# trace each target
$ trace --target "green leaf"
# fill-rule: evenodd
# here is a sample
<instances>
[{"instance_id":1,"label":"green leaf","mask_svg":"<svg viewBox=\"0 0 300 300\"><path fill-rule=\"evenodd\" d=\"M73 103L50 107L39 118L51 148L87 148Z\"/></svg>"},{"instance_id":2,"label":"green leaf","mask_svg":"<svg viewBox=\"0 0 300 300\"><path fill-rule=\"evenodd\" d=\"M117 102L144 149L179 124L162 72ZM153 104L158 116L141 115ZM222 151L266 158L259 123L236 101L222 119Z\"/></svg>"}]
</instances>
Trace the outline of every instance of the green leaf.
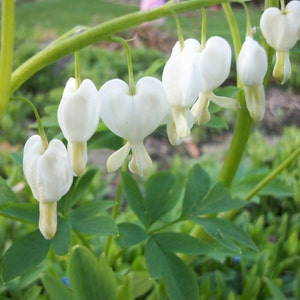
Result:
<instances>
[{"instance_id":1,"label":"green leaf","mask_svg":"<svg viewBox=\"0 0 300 300\"><path fill-rule=\"evenodd\" d=\"M55 253L59 255L65 255L68 253L71 240L72 231L72 227L70 222L69 220L65 220L59 217L58 218L58 222L57 231L54 237L51 241L52 245L52 248Z\"/></svg>"},{"instance_id":2,"label":"green leaf","mask_svg":"<svg viewBox=\"0 0 300 300\"><path fill-rule=\"evenodd\" d=\"M10 280L22 274L40 264L46 256L48 252L50 245L50 241L44 239L38 230L35 231L24 236L15 242L5 253L3 257L3 273L2 273L4 281Z\"/></svg>"},{"instance_id":3,"label":"green leaf","mask_svg":"<svg viewBox=\"0 0 300 300\"><path fill-rule=\"evenodd\" d=\"M107 216L99 216L89 217L81 219L75 219L74 216L70 216L71 224L72 222L73 229L79 232L87 234L101 235L102 236L113 235L117 234L117 227L115 223L111 217Z\"/></svg>"},{"instance_id":4,"label":"green leaf","mask_svg":"<svg viewBox=\"0 0 300 300\"><path fill-rule=\"evenodd\" d=\"M154 285L154 281L150 278L149 273L145 271L133 271L129 273L129 277L131 278L133 294L135 299L140 297L147 293L153 286Z\"/></svg>"},{"instance_id":5,"label":"green leaf","mask_svg":"<svg viewBox=\"0 0 300 300\"><path fill-rule=\"evenodd\" d=\"M151 176L148 180L146 184L145 191L145 203L147 215L147 226L149 226L158 220L172 209L176 204L178 202L181 195L181 186L178 182L176 176L171 173L167 172L161 172Z\"/></svg>"},{"instance_id":6,"label":"green leaf","mask_svg":"<svg viewBox=\"0 0 300 300\"><path fill-rule=\"evenodd\" d=\"M44 273L42 277L42 282L45 289L48 297L49 297L49 300L73 300L72 295L70 290L57 278L47 273Z\"/></svg>"},{"instance_id":7,"label":"green leaf","mask_svg":"<svg viewBox=\"0 0 300 300\"><path fill-rule=\"evenodd\" d=\"M147 219L145 212L145 204L143 196L137 184L133 178L133 177L128 174L122 171L121 175L122 185L125 196L131 208L136 215L144 225L146 225Z\"/></svg>"},{"instance_id":8,"label":"green leaf","mask_svg":"<svg viewBox=\"0 0 300 300\"><path fill-rule=\"evenodd\" d=\"M62 198L58 203L58 210L63 212L64 215L68 215L73 205L79 201L87 191L91 183L91 182L98 171L98 169L89 169L84 175L79 178L75 178L73 182L72 186L68 193L62 197Z\"/></svg>"},{"instance_id":9,"label":"green leaf","mask_svg":"<svg viewBox=\"0 0 300 300\"><path fill-rule=\"evenodd\" d=\"M4 179L0 176L0 196L1 194L0 201L0 209L12 202L17 202L17 198L16 196L10 187Z\"/></svg>"},{"instance_id":10,"label":"green leaf","mask_svg":"<svg viewBox=\"0 0 300 300\"><path fill-rule=\"evenodd\" d=\"M205 123L204 125L205 127L214 128L228 129L228 126L226 122L221 118L217 116L212 114L210 119L209 122Z\"/></svg>"},{"instance_id":11,"label":"green leaf","mask_svg":"<svg viewBox=\"0 0 300 300\"><path fill-rule=\"evenodd\" d=\"M151 238L147 243L145 249L145 257L148 270L150 274L153 278L163 279L169 299L180 300L199 300L198 287L197 282L193 273L183 261L178 258L175 254L168 252L164 252L156 242Z\"/></svg>"},{"instance_id":12,"label":"green leaf","mask_svg":"<svg viewBox=\"0 0 300 300\"><path fill-rule=\"evenodd\" d=\"M10 206L5 208L2 212L2 215L16 220L28 222L35 224L38 224L39 220L39 204L37 203L17 203L19 204L14 204Z\"/></svg>"},{"instance_id":13,"label":"green leaf","mask_svg":"<svg viewBox=\"0 0 300 300\"><path fill-rule=\"evenodd\" d=\"M245 246L257 252L257 247L248 235L239 227L233 223L227 220L218 218L193 218L192 221L193 221L204 229L211 237L217 241L223 246L229 249L240 253L241 251L240 247L236 244L239 244Z\"/></svg>"},{"instance_id":14,"label":"green leaf","mask_svg":"<svg viewBox=\"0 0 300 300\"><path fill-rule=\"evenodd\" d=\"M235 98L241 90L242 89L235 87L237 86L223 86L225 87L220 87L214 90L214 93L218 96L222 96L231 98Z\"/></svg>"},{"instance_id":15,"label":"green leaf","mask_svg":"<svg viewBox=\"0 0 300 300\"><path fill-rule=\"evenodd\" d=\"M109 149L116 150L122 147L123 145L123 139L118 136L117 136L110 131L108 130L104 130L106 131L97 131L89 141L89 149L98 149L105 148Z\"/></svg>"},{"instance_id":16,"label":"green leaf","mask_svg":"<svg viewBox=\"0 0 300 300\"><path fill-rule=\"evenodd\" d=\"M287 300L287 299L283 293L281 291L277 285L270 279L266 277L264 277L264 281L265 281L269 289L269 290L274 297L274 299L279 300Z\"/></svg>"},{"instance_id":17,"label":"green leaf","mask_svg":"<svg viewBox=\"0 0 300 300\"><path fill-rule=\"evenodd\" d=\"M161 248L164 252L177 252L186 254L199 255L204 255L208 254L214 250L210 245L196 238L182 233L172 232L165 232L161 233L157 233L152 235L153 238Z\"/></svg>"},{"instance_id":18,"label":"green leaf","mask_svg":"<svg viewBox=\"0 0 300 300\"><path fill-rule=\"evenodd\" d=\"M116 281L113 273L110 267L107 263L104 256L101 257L100 264L92 252L83 246L76 246L72 252L69 264L68 275L70 286L74 299L83 300L81 299L98 300L111 300L115 299L116 291Z\"/></svg>"},{"instance_id":19,"label":"green leaf","mask_svg":"<svg viewBox=\"0 0 300 300\"><path fill-rule=\"evenodd\" d=\"M116 203L115 201L105 200L99 200L97 201L92 201L81 205L74 210L70 215L73 219L80 219L87 218L98 215L101 212L105 211L115 205Z\"/></svg>"},{"instance_id":20,"label":"green leaf","mask_svg":"<svg viewBox=\"0 0 300 300\"><path fill-rule=\"evenodd\" d=\"M117 292L117 294L115 298L115 300L125 300L123 299L130 300L134 300L134 298L132 290L131 280L129 276L126 276L125 279L124 283L120 286Z\"/></svg>"},{"instance_id":21,"label":"green leaf","mask_svg":"<svg viewBox=\"0 0 300 300\"><path fill-rule=\"evenodd\" d=\"M208 175L200 166L196 164L190 169L189 174L185 189L182 210L182 217L185 218L193 216L197 213L197 210L201 201L208 191L210 186L210 179Z\"/></svg>"},{"instance_id":22,"label":"green leaf","mask_svg":"<svg viewBox=\"0 0 300 300\"><path fill-rule=\"evenodd\" d=\"M246 204L246 202L241 200L233 200L228 190L223 183L217 183L208 193L202 200L199 204L198 208L196 210L198 215L211 214L230 210L239 208Z\"/></svg>"},{"instance_id":23,"label":"green leaf","mask_svg":"<svg viewBox=\"0 0 300 300\"><path fill-rule=\"evenodd\" d=\"M121 247L126 247L131 246L137 244L141 242L147 238L147 235L143 229L139 226L132 223L129 223L126 222L118 224L118 229L119 235L118 240Z\"/></svg>"}]
</instances>

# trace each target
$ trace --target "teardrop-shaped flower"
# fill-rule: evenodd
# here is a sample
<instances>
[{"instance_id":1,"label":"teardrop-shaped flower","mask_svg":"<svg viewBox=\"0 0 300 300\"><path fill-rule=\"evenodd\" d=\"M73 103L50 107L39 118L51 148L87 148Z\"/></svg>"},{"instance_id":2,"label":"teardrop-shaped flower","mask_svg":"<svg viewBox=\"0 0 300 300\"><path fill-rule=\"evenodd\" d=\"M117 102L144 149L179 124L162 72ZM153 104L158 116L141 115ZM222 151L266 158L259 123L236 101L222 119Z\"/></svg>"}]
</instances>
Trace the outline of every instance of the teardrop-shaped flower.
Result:
<instances>
[{"instance_id":1,"label":"teardrop-shaped flower","mask_svg":"<svg viewBox=\"0 0 300 300\"><path fill-rule=\"evenodd\" d=\"M134 95L130 95L127 83L119 79L114 79L107 82L100 88L101 110L100 114L103 122L113 133L128 141L121 149L111 155L107 162L107 167L109 172L114 171L120 167L128 155L131 148L132 151L132 158L129 164L129 168L132 172L143 176L151 169L152 162L143 144L143 140L155 130L159 126L166 114L168 108L162 84L158 79L151 77L144 77L139 80L136 85L136 91Z\"/></svg>"},{"instance_id":2,"label":"teardrop-shaped flower","mask_svg":"<svg viewBox=\"0 0 300 300\"><path fill-rule=\"evenodd\" d=\"M92 81L88 79L83 80L83 81L78 89L76 89L76 81L74 78L70 78L67 83L63 93L63 95L58 108L57 116L59 125L68 143L68 150L73 170L75 176L80 176L84 171L87 160L87 142L95 132L99 122L100 106L99 93Z\"/></svg>"},{"instance_id":3,"label":"teardrop-shaped flower","mask_svg":"<svg viewBox=\"0 0 300 300\"><path fill-rule=\"evenodd\" d=\"M289 51L296 43L299 38L300 14L300 1L292 1L287 4L287 6L281 10L275 7L267 8L263 13L260 20L260 27L263 35L270 46L276 50L276 60L273 72L274 78L280 80L282 84L286 82L291 75L291 66L289 58Z\"/></svg>"},{"instance_id":4,"label":"teardrop-shaped flower","mask_svg":"<svg viewBox=\"0 0 300 300\"><path fill-rule=\"evenodd\" d=\"M63 195L67 193L71 186L73 179L73 175L66 148L62 142L57 139L53 139L49 144L47 149L44 149L41 137L38 135L34 135L28 139L24 147L23 162L23 169L25 177L30 187L34 197L39 203L40 212L39 225L40 231L46 239L52 239L56 231L57 221L56 211L57 201L59 201Z\"/></svg>"},{"instance_id":5,"label":"teardrop-shaped flower","mask_svg":"<svg viewBox=\"0 0 300 300\"><path fill-rule=\"evenodd\" d=\"M191 111L194 117L195 122L199 124L207 123L210 119L210 114L208 110L209 102L212 101L218 105L226 108L235 109L239 109L239 103L234 99L223 97L217 97L213 92L213 90L221 85L226 79L230 73L231 61L231 49L229 43L224 39L217 36L213 36L207 40L204 48L199 54L197 65L200 75L200 83L201 81L199 96Z\"/></svg>"},{"instance_id":6,"label":"teardrop-shaped flower","mask_svg":"<svg viewBox=\"0 0 300 300\"><path fill-rule=\"evenodd\" d=\"M254 121L259 121L263 118L265 111L265 93L263 85L263 81L268 67L267 56L265 50L259 44L259 43L249 36L247 36L243 44L237 60L237 68L238 74L242 83L244 87L244 90L247 108L248 108L250 115Z\"/></svg>"},{"instance_id":7,"label":"teardrop-shaped flower","mask_svg":"<svg viewBox=\"0 0 300 300\"><path fill-rule=\"evenodd\" d=\"M200 49L200 43L194 39L189 39L185 41L182 50L179 42L176 43L172 50L171 55L164 68L162 76L162 81L169 105L170 105L171 109L167 126L168 136L171 144L175 145L180 143L182 138L190 135L190 130L193 125L193 118L190 111L190 108L195 102L199 93L201 83L197 63L198 56Z\"/></svg>"}]
</instances>

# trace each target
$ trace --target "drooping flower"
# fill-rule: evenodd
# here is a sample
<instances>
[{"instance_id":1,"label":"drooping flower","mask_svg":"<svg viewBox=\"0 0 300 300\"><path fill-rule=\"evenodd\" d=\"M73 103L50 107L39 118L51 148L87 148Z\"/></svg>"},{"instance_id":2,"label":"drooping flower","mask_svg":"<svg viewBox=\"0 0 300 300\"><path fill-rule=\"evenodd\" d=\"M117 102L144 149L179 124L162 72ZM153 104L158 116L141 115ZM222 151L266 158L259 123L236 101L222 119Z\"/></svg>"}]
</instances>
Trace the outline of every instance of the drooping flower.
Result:
<instances>
[{"instance_id":1,"label":"drooping flower","mask_svg":"<svg viewBox=\"0 0 300 300\"><path fill-rule=\"evenodd\" d=\"M29 138L25 144L23 158L23 169L25 177L30 187L34 197L39 203L40 216L39 217L39 228L41 232L46 239L52 239L55 234L57 225L57 201L59 201L63 195L67 193L71 186L73 179L73 175L66 148L62 142L57 139L53 139L49 144L47 149L44 149L41 137L38 135L34 135Z\"/></svg>"},{"instance_id":2,"label":"drooping flower","mask_svg":"<svg viewBox=\"0 0 300 300\"><path fill-rule=\"evenodd\" d=\"M164 87L168 102L171 108L170 114L167 125L168 136L171 144L175 145L180 143L181 139L190 135L190 130L193 125L193 117L191 113L190 108L195 102L199 93L201 81L197 64L198 55L200 50L200 43L194 39L188 39L184 41L183 49L178 41L172 49L171 55L164 68L162 76L162 82Z\"/></svg>"},{"instance_id":3,"label":"drooping flower","mask_svg":"<svg viewBox=\"0 0 300 300\"><path fill-rule=\"evenodd\" d=\"M68 151L73 171L75 176L79 176L84 172L87 160L87 142L95 132L99 122L100 106L99 93L92 81L88 79L83 80L83 81L78 89L76 89L76 80L71 77L68 81L64 90L62 98L58 108L57 115L59 125L68 143Z\"/></svg>"},{"instance_id":4,"label":"drooping flower","mask_svg":"<svg viewBox=\"0 0 300 300\"><path fill-rule=\"evenodd\" d=\"M239 104L237 100L230 98L216 96L213 92L213 90L220 86L226 79L230 73L231 59L231 49L229 43L224 39L217 36L213 36L207 40L204 49L203 48L199 54L198 63L197 69L198 68L200 75L200 82L201 82L199 95L197 100L191 110L194 117L194 121L199 125L208 122L210 119L210 114L208 108L210 100L211 101L222 107L232 109L239 109Z\"/></svg>"},{"instance_id":5,"label":"drooping flower","mask_svg":"<svg viewBox=\"0 0 300 300\"><path fill-rule=\"evenodd\" d=\"M237 71L244 88L245 97L246 101L246 105L251 116L254 121L259 121L263 118L265 111L265 91L263 86L263 82L268 66L267 56L265 50L259 44L259 43L249 36L247 36L243 44L237 60Z\"/></svg>"},{"instance_id":6,"label":"drooping flower","mask_svg":"<svg viewBox=\"0 0 300 300\"><path fill-rule=\"evenodd\" d=\"M132 152L132 158L129 164L129 168L132 172L143 176L150 170L152 163L151 159L144 146L143 140L155 130L159 126L166 114L168 108L162 84L158 79L151 77L143 77L137 83L135 89L135 93L131 95L127 83L119 79L114 79L107 82L100 88L101 110L100 114L103 122L113 133L121 137L127 141L124 146L110 156L107 162L107 167L109 172L113 172L119 168L127 157L131 148Z\"/></svg>"},{"instance_id":7,"label":"drooping flower","mask_svg":"<svg viewBox=\"0 0 300 300\"><path fill-rule=\"evenodd\" d=\"M291 75L291 65L289 57L289 51L296 43L299 38L300 18L300 1L291 1L284 7L281 10L275 7L267 8L263 13L260 20L260 27L263 35L270 46L276 50L276 60L272 75L283 84L288 80Z\"/></svg>"}]
</instances>

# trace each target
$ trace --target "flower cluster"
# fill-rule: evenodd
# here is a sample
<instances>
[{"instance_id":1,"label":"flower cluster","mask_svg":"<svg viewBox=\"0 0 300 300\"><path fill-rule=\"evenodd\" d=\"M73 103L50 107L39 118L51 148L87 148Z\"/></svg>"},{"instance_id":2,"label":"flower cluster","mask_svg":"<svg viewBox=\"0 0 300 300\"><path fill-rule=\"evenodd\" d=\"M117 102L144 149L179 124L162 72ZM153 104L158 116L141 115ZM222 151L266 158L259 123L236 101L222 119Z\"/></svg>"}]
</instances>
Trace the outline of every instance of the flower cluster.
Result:
<instances>
[{"instance_id":1,"label":"flower cluster","mask_svg":"<svg viewBox=\"0 0 300 300\"><path fill-rule=\"evenodd\" d=\"M58 108L57 117L60 128L67 142L67 148L61 141L54 139L48 144L43 137L36 135L30 138L25 145L23 163L24 173L34 197L40 202L40 230L46 239L52 239L56 230L56 204L71 187L73 176L80 176L84 173L87 161L87 143L96 131L100 120L115 134L124 139L124 145L110 156L107 162L107 171L112 172L121 167L131 152L131 158L128 165L131 172L143 176L151 171L152 161L144 145L144 139L165 121L167 125L167 132L170 143L177 146L184 138L190 135L194 123L200 125L210 121L209 105L210 101L224 108L236 110L240 108L240 103L236 99L216 96L213 91L223 84L230 73L232 53L229 43L222 37L214 36L200 42L195 39L180 40L174 45L171 54L164 67L161 81L153 77L145 77L138 80L136 85L133 81L133 76L129 76L129 85L121 79L111 79L98 90L91 80L86 79L81 82L72 78L67 82ZM262 32L266 40L276 51L276 62L273 75L284 83L290 75L289 51L299 38L300 28L300 1L293 1L281 10L269 7L263 14L260 23ZM252 36L252 33L247 35L237 58L237 72L244 91L246 105L250 115L255 122L263 118L265 110L265 95L263 83L268 67L266 52Z\"/></svg>"},{"instance_id":2,"label":"flower cluster","mask_svg":"<svg viewBox=\"0 0 300 300\"><path fill-rule=\"evenodd\" d=\"M281 10L275 7L271 7L265 10L260 19L260 27L263 35L270 46L276 50L276 60L272 75L283 84L288 80L291 75L291 65L289 57L289 50L294 47L300 36L300 1L296 0L293 0L284 7L284 2L281 2Z\"/></svg>"}]
</instances>

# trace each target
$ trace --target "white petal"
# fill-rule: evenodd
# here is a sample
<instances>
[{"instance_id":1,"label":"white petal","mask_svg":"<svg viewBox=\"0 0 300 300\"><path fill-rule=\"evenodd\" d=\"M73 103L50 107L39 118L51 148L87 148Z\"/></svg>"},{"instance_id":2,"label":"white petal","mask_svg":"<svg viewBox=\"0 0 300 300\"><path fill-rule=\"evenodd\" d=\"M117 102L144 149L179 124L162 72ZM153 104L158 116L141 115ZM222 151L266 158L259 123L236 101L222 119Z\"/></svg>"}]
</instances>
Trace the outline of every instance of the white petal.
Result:
<instances>
[{"instance_id":1,"label":"white petal","mask_svg":"<svg viewBox=\"0 0 300 300\"><path fill-rule=\"evenodd\" d=\"M54 203L40 203L39 206L39 227L40 231L44 237L45 239L50 240L53 238L56 232L57 226L57 202L52 202Z\"/></svg>"},{"instance_id":2,"label":"white petal","mask_svg":"<svg viewBox=\"0 0 300 300\"><path fill-rule=\"evenodd\" d=\"M261 17L260 22L260 27L263 34L268 44L272 47L277 51L285 52L290 50L296 43L298 39L298 35L297 32L299 24L299 16L296 15L288 11L283 14L279 9L274 7L270 7L264 11Z\"/></svg>"},{"instance_id":3,"label":"white petal","mask_svg":"<svg viewBox=\"0 0 300 300\"><path fill-rule=\"evenodd\" d=\"M43 153L44 151L41 138L39 135L32 135L26 142L24 147L23 156L23 169L24 175L30 187L32 192L35 199L40 200L41 198L40 191L37 178L37 164L40 157Z\"/></svg>"},{"instance_id":4,"label":"white petal","mask_svg":"<svg viewBox=\"0 0 300 300\"><path fill-rule=\"evenodd\" d=\"M77 90L74 91L74 80L68 81L60 103L58 109L57 116L59 125L66 139L73 142L86 142L94 134L99 122L100 101L98 91L92 81L88 79L85 79Z\"/></svg>"},{"instance_id":5,"label":"white petal","mask_svg":"<svg viewBox=\"0 0 300 300\"><path fill-rule=\"evenodd\" d=\"M210 93L208 97L209 97L209 100L213 102L219 106L223 108L234 110L236 110L240 109L240 104L236 99L227 97L217 96L213 93Z\"/></svg>"},{"instance_id":6,"label":"white petal","mask_svg":"<svg viewBox=\"0 0 300 300\"><path fill-rule=\"evenodd\" d=\"M117 151L115 152L111 155L110 156L107 161L107 166L108 172L113 172L117 170L117 169L121 167L128 155L130 150L130 144L128 143L127 142L124 146Z\"/></svg>"},{"instance_id":7,"label":"white petal","mask_svg":"<svg viewBox=\"0 0 300 300\"><path fill-rule=\"evenodd\" d=\"M160 124L167 112L168 108L165 95L162 84L159 80L152 77L146 77L139 80L136 85L136 95L128 95L128 86L124 81L117 79L111 80L104 84L100 90L101 104L101 118L108 128L117 135L131 142L135 142L142 141L145 137L153 132Z\"/></svg>"},{"instance_id":8,"label":"white petal","mask_svg":"<svg viewBox=\"0 0 300 300\"><path fill-rule=\"evenodd\" d=\"M275 65L273 71L273 77L279 81L283 84L289 79L292 73L292 70L290 61L289 56L289 52L280 52L276 51L276 58Z\"/></svg>"},{"instance_id":9,"label":"white petal","mask_svg":"<svg viewBox=\"0 0 300 300\"><path fill-rule=\"evenodd\" d=\"M250 86L244 86L244 90L246 102L247 107L251 117L255 122L262 120L263 117L265 112L265 93L263 85L261 84L262 85Z\"/></svg>"},{"instance_id":10,"label":"white petal","mask_svg":"<svg viewBox=\"0 0 300 300\"><path fill-rule=\"evenodd\" d=\"M168 102L173 106L178 106L189 107L193 105L197 98L201 85L200 76L199 71L197 66L197 62L200 46L199 42L193 39L185 40L185 45L183 50L173 49L172 55L167 62L164 68L162 76L162 80L163 84L166 94ZM177 43L175 47L179 48Z\"/></svg>"},{"instance_id":11,"label":"white petal","mask_svg":"<svg viewBox=\"0 0 300 300\"><path fill-rule=\"evenodd\" d=\"M143 144L143 142L139 142L141 143L131 144L132 152L132 159L129 164L129 167L130 171L141 176L143 176L150 172L152 165L152 161Z\"/></svg>"},{"instance_id":12,"label":"white petal","mask_svg":"<svg viewBox=\"0 0 300 300\"><path fill-rule=\"evenodd\" d=\"M249 86L252 85L257 85L262 83L265 75L267 71L268 65L267 56L265 50L251 37L247 36L243 44L237 60L237 68L238 74L242 83Z\"/></svg>"},{"instance_id":13,"label":"white petal","mask_svg":"<svg viewBox=\"0 0 300 300\"><path fill-rule=\"evenodd\" d=\"M198 66L201 73L201 91L205 92L209 92L220 86L224 82L228 76L230 72L231 62L231 49L229 44L226 40L222 38L217 36L213 36L206 41L205 48L201 51L199 59Z\"/></svg>"},{"instance_id":14,"label":"white petal","mask_svg":"<svg viewBox=\"0 0 300 300\"><path fill-rule=\"evenodd\" d=\"M67 151L63 143L57 139L53 139L49 144L48 148L38 160L36 172L36 177L37 183L39 190L40 195L40 199L36 199L42 202L54 202L60 200L62 196L68 192L71 186L73 179L73 174L67 153Z\"/></svg>"},{"instance_id":15,"label":"white petal","mask_svg":"<svg viewBox=\"0 0 300 300\"><path fill-rule=\"evenodd\" d=\"M194 122L199 125L209 122L210 118L210 113L208 109L209 103L208 95L209 94L200 92L199 96L196 102L192 108L191 111L194 117Z\"/></svg>"}]
</instances>

